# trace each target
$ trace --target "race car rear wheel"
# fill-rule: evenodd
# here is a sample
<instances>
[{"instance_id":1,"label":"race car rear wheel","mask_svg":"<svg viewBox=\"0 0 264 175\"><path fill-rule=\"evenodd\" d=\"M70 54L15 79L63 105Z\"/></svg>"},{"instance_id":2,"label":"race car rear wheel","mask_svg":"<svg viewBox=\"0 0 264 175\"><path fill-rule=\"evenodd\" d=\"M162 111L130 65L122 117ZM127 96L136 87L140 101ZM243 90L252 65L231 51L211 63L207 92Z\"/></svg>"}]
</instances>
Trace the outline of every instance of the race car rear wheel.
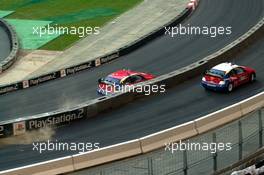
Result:
<instances>
[{"instance_id":1,"label":"race car rear wheel","mask_svg":"<svg viewBox=\"0 0 264 175\"><path fill-rule=\"evenodd\" d=\"M251 74L250 78L250 82L254 82L256 79L256 75L255 74Z\"/></svg>"},{"instance_id":2,"label":"race car rear wheel","mask_svg":"<svg viewBox=\"0 0 264 175\"><path fill-rule=\"evenodd\" d=\"M228 92L232 92L233 90L233 84L231 83L230 82L227 88Z\"/></svg>"}]
</instances>

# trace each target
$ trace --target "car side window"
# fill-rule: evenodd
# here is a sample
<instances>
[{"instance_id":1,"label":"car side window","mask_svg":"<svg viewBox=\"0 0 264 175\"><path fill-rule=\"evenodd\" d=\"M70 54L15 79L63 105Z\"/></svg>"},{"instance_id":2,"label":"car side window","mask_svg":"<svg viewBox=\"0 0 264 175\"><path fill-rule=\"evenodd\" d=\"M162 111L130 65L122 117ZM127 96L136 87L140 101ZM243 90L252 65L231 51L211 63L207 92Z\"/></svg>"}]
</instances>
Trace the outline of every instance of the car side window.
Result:
<instances>
[{"instance_id":1,"label":"car side window","mask_svg":"<svg viewBox=\"0 0 264 175\"><path fill-rule=\"evenodd\" d=\"M137 82L138 78L137 80L137 76L133 75L130 77L130 79L132 84Z\"/></svg>"},{"instance_id":2,"label":"car side window","mask_svg":"<svg viewBox=\"0 0 264 175\"><path fill-rule=\"evenodd\" d=\"M243 69L239 67L237 67L236 69L235 67L236 74L240 74L244 73L244 69Z\"/></svg>"},{"instance_id":3,"label":"car side window","mask_svg":"<svg viewBox=\"0 0 264 175\"><path fill-rule=\"evenodd\" d=\"M126 84L130 84L131 82L131 77L128 77L121 83L125 85Z\"/></svg>"},{"instance_id":4,"label":"car side window","mask_svg":"<svg viewBox=\"0 0 264 175\"><path fill-rule=\"evenodd\" d=\"M123 81L123 84L131 84L139 82L143 80L143 79L144 78L139 75L133 75L127 78Z\"/></svg>"},{"instance_id":5,"label":"car side window","mask_svg":"<svg viewBox=\"0 0 264 175\"><path fill-rule=\"evenodd\" d=\"M139 82L143 80L143 79L144 78L139 75L134 75L135 81L135 82Z\"/></svg>"},{"instance_id":6,"label":"car side window","mask_svg":"<svg viewBox=\"0 0 264 175\"><path fill-rule=\"evenodd\" d=\"M229 77L231 77L235 75L236 73L236 72L233 68L228 74Z\"/></svg>"}]
</instances>

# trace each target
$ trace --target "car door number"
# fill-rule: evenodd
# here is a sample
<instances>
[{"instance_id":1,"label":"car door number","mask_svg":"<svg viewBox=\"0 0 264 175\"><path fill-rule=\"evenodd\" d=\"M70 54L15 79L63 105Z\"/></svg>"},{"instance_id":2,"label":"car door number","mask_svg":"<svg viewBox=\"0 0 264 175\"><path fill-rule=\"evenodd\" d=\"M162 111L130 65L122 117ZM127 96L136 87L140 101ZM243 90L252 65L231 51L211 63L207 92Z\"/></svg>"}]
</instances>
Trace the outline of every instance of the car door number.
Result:
<instances>
[{"instance_id":1,"label":"car door number","mask_svg":"<svg viewBox=\"0 0 264 175\"><path fill-rule=\"evenodd\" d=\"M244 81L246 78L246 76L241 76L240 79L240 81Z\"/></svg>"}]
</instances>

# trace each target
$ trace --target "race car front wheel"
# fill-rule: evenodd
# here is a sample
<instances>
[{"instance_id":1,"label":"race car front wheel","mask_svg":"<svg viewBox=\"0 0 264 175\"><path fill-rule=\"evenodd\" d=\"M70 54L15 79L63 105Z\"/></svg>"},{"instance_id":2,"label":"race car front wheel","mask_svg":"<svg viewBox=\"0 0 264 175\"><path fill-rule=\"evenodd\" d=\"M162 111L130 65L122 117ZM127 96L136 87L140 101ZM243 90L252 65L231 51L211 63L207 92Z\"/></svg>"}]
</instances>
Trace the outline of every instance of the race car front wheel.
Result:
<instances>
[{"instance_id":1,"label":"race car front wheel","mask_svg":"<svg viewBox=\"0 0 264 175\"><path fill-rule=\"evenodd\" d=\"M227 89L229 93L230 92L233 91L233 84L231 83L230 82Z\"/></svg>"}]
</instances>

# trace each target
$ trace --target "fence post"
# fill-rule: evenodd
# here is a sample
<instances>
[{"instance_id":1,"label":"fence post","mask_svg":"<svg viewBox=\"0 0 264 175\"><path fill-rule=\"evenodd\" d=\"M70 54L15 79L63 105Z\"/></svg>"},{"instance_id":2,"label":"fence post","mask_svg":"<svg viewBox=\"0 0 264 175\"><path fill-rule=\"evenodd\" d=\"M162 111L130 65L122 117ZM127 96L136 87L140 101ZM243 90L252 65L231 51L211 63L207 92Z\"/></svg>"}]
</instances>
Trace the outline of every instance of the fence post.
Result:
<instances>
[{"instance_id":1,"label":"fence post","mask_svg":"<svg viewBox=\"0 0 264 175\"><path fill-rule=\"evenodd\" d=\"M213 155L213 168L214 172L217 171L217 150ZM216 137L216 133L214 131L212 135L213 139L212 137L213 141L213 143L217 143Z\"/></svg>"},{"instance_id":2,"label":"fence post","mask_svg":"<svg viewBox=\"0 0 264 175\"><path fill-rule=\"evenodd\" d=\"M153 162L151 157L149 157L148 160L148 173L149 175L153 175Z\"/></svg>"},{"instance_id":3,"label":"fence post","mask_svg":"<svg viewBox=\"0 0 264 175\"><path fill-rule=\"evenodd\" d=\"M262 116L262 111L261 108L258 112L259 122L259 147L260 149L263 145L263 131Z\"/></svg>"},{"instance_id":4,"label":"fence post","mask_svg":"<svg viewBox=\"0 0 264 175\"><path fill-rule=\"evenodd\" d=\"M183 152L183 167L184 175L187 175L188 174L187 169L188 171L188 165L187 156L187 152L185 149Z\"/></svg>"},{"instance_id":5,"label":"fence post","mask_svg":"<svg viewBox=\"0 0 264 175\"><path fill-rule=\"evenodd\" d=\"M238 123L239 129L238 127L239 131L239 134L238 132L239 136L239 141L238 145L239 153L239 160L241 160L243 155L242 156L243 150L243 141L242 128L242 124L240 120Z\"/></svg>"}]
</instances>

